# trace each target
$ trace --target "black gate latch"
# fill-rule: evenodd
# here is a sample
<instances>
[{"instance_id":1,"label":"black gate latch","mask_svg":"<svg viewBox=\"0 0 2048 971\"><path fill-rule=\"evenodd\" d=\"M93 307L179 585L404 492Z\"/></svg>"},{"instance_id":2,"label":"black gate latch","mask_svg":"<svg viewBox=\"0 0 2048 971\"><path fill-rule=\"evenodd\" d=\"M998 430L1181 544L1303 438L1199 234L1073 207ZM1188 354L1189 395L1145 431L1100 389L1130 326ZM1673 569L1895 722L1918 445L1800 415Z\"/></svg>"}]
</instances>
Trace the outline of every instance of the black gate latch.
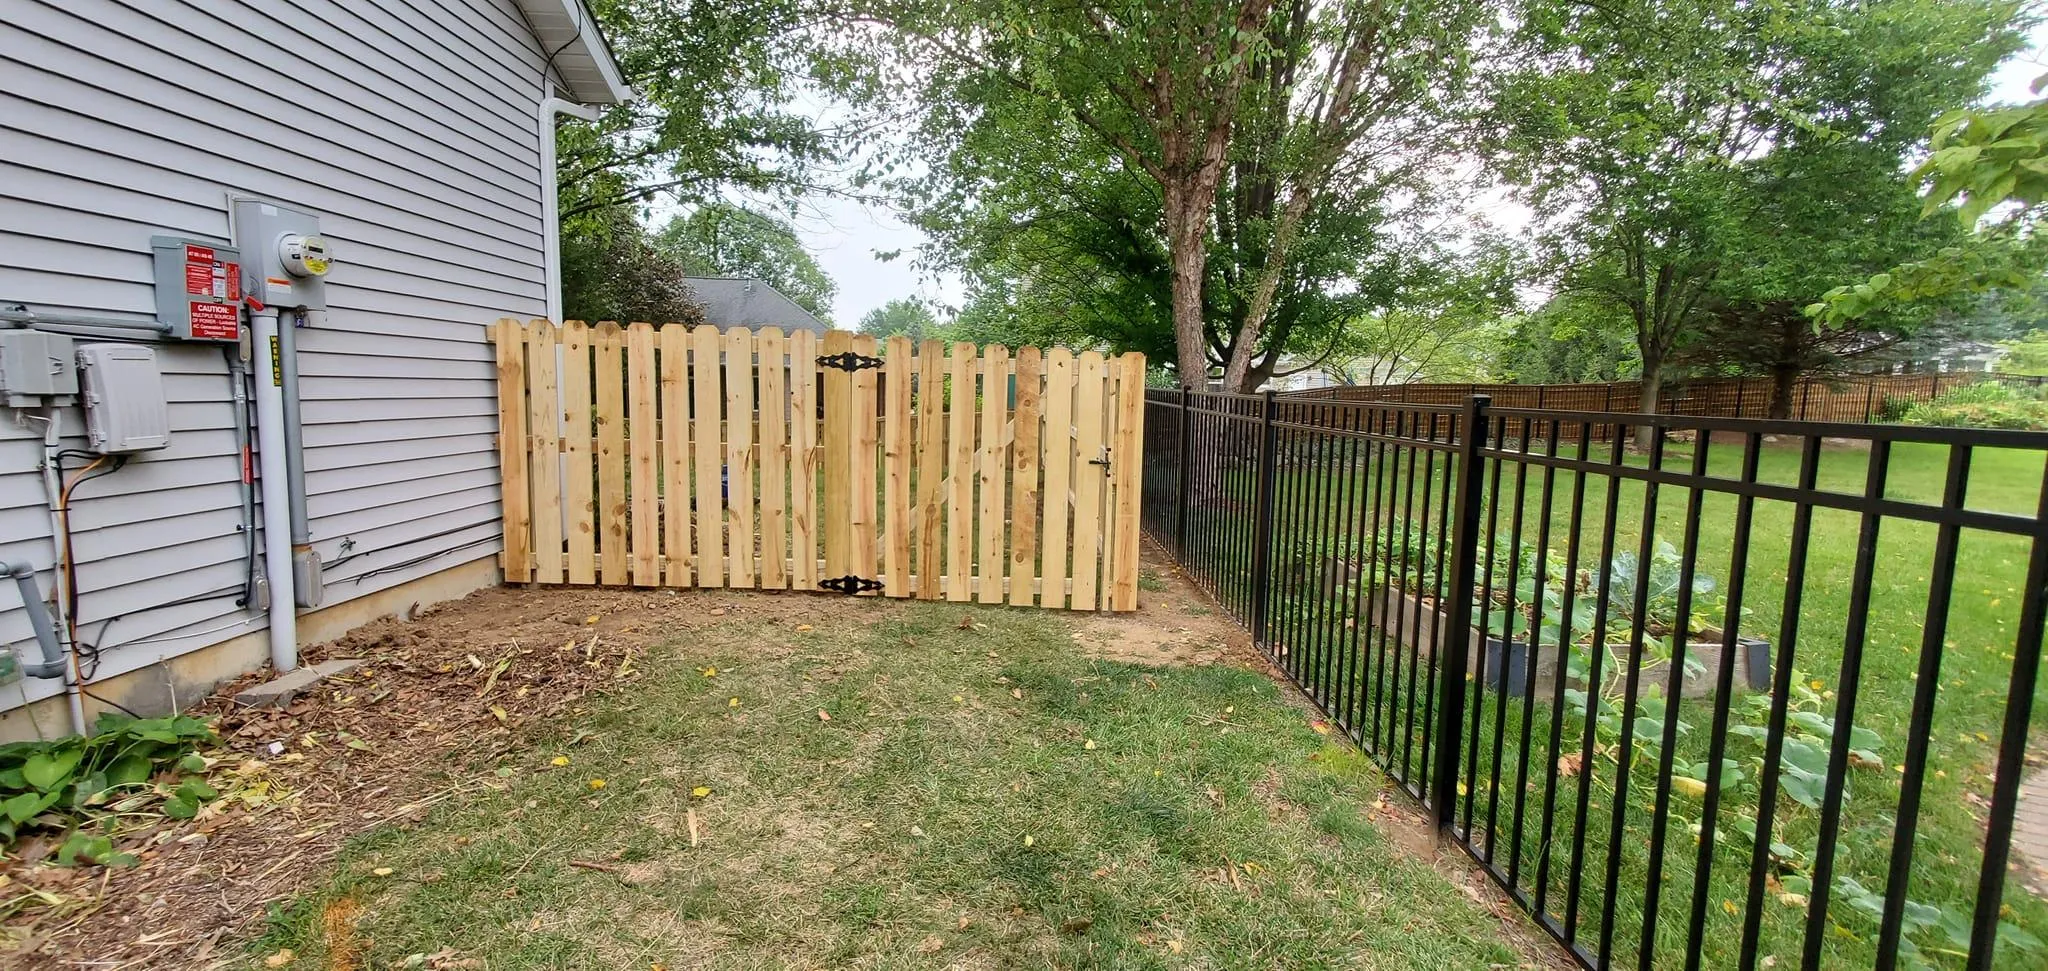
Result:
<instances>
[{"instance_id":1,"label":"black gate latch","mask_svg":"<svg viewBox=\"0 0 2048 971\"><path fill-rule=\"evenodd\" d=\"M852 575L820 580L818 584L820 589L851 595L882 590L884 585L880 581Z\"/></svg>"},{"instance_id":2,"label":"black gate latch","mask_svg":"<svg viewBox=\"0 0 2048 971\"><path fill-rule=\"evenodd\" d=\"M823 367L839 369L850 373L865 369L881 368L884 362L881 358L862 355L848 351L835 355L819 356L816 362Z\"/></svg>"}]
</instances>

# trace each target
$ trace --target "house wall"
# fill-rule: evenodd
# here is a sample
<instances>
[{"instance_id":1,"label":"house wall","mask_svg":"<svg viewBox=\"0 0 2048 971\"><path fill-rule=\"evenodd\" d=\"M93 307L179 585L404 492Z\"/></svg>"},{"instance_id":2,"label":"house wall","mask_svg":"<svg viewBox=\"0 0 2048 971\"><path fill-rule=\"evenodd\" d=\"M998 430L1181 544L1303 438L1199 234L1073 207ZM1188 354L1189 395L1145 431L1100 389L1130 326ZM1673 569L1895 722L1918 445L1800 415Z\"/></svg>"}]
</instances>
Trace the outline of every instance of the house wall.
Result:
<instances>
[{"instance_id":1,"label":"house wall","mask_svg":"<svg viewBox=\"0 0 2048 971\"><path fill-rule=\"evenodd\" d=\"M545 313L536 113L545 58L511 0L363 0L308 5L289 0L8 0L0 5L0 307L24 302L36 311L146 317L153 309L149 239L154 233L226 239L229 194L253 195L317 213L338 257L327 286L330 311L319 327L300 330L309 518L315 546L325 561L328 604L359 598L497 554L494 366L483 325L501 316ZM99 647L96 676L102 679L261 630L262 616L235 606L244 575L236 452L225 359L219 347L158 344L173 421L172 445L80 488L73 512L82 640ZM17 424L13 409L0 408L0 558L32 560L47 591L55 552L39 473L41 429ZM0 641L31 651L26 617L11 589L0 592ZM0 711L62 690L54 679L0 686ZM66 446L82 447L82 415L65 413Z\"/></svg>"}]
</instances>

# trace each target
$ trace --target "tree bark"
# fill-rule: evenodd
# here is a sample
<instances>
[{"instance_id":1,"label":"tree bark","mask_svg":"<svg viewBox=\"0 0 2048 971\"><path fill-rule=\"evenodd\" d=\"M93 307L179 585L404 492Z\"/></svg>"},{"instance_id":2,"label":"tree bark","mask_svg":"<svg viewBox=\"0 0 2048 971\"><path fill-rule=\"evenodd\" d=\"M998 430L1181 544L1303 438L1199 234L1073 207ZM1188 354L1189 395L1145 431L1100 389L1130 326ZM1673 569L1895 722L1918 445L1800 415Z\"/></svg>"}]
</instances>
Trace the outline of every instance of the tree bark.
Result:
<instances>
[{"instance_id":1,"label":"tree bark","mask_svg":"<svg viewBox=\"0 0 2048 971\"><path fill-rule=\"evenodd\" d=\"M1768 417L1774 419L1790 419L1792 415L1792 406L1793 398L1801 372L1796 363L1780 362L1772 366L1772 392L1768 410Z\"/></svg>"},{"instance_id":2,"label":"tree bark","mask_svg":"<svg viewBox=\"0 0 2048 971\"><path fill-rule=\"evenodd\" d=\"M1646 415L1655 415L1659 413L1662 393L1664 363L1660 354L1649 353L1647 347L1643 358L1639 412ZM1635 447L1639 450L1648 451L1660 433L1655 426L1648 424L1638 425L1633 437Z\"/></svg>"},{"instance_id":3,"label":"tree bark","mask_svg":"<svg viewBox=\"0 0 2048 971\"><path fill-rule=\"evenodd\" d=\"M1181 383L1198 391L1208 391L1208 358L1204 325L1202 292L1206 268L1206 214L1215 192L1200 194L1187 185L1174 181L1162 184L1165 220L1170 258L1171 301L1176 347L1176 364Z\"/></svg>"},{"instance_id":4,"label":"tree bark","mask_svg":"<svg viewBox=\"0 0 2048 971\"><path fill-rule=\"evenodd\" d=\"M1223 376L1224 389L1236 393L1250 393L1254 384L1251 380L1258 340L1274 304L1281 276L1311 201L1310 193L1297 186L1291 193L1280 215L1241 328L1233 344L1231 358L1226 364Z\"/></svg>"}]
</instances>

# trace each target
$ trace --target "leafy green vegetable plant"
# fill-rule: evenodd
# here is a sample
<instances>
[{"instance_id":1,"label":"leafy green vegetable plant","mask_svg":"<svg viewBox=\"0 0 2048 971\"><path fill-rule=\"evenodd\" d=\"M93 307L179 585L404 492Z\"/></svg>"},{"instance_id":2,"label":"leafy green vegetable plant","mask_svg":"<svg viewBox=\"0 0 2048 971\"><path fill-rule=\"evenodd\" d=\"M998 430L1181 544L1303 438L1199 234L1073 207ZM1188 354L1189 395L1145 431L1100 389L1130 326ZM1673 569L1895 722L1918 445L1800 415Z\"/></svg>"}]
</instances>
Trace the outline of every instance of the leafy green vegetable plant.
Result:
<instances>
[{"instance_id":1,"label":"leafy green vegetable plant","mask_svg":"<svg viewBox=\"0 0 2048 971\"><path fill-rule=\"evenodd\" d=\"M142 719L103 713L91 735L0 745L0 848L11 844L18 835L33 828L71 831L58 852L58 862L124 863L133 860L115 852L111 838L87 823L143 810L154 803L163 815L176 819L192 819L202 804L218 795L202 776L207 763L194 749L217 740L207 722L186 716Z\"/></svg>"}]
</instances>

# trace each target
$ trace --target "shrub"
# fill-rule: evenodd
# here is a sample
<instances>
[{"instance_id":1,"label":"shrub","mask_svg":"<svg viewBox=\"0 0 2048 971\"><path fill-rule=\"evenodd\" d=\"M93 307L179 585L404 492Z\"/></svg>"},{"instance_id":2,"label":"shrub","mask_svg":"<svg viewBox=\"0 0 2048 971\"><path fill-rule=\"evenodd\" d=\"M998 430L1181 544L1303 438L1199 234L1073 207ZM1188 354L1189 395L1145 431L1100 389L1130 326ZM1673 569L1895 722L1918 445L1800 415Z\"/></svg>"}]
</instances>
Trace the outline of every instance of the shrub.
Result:
<instances>
[{"instance_id":1,"label":"shrub","mask_svg":"<svg viewBox=\"0 0 2048 971\"><path fill-rule=\"evenodd\" d=\"M2039 389L2016 387L1992 380L1969 384L1945 393L1931 401L1914 405L1904 415L1903 421L1908 424L1931 426L2048 430L2048 401L2042 400Z\"/></svg>"}]
</instances>

